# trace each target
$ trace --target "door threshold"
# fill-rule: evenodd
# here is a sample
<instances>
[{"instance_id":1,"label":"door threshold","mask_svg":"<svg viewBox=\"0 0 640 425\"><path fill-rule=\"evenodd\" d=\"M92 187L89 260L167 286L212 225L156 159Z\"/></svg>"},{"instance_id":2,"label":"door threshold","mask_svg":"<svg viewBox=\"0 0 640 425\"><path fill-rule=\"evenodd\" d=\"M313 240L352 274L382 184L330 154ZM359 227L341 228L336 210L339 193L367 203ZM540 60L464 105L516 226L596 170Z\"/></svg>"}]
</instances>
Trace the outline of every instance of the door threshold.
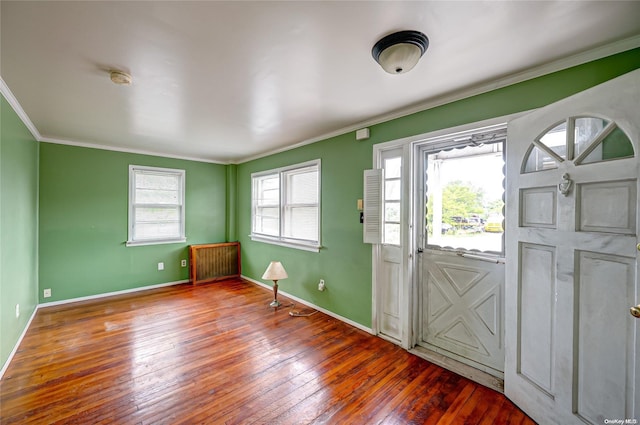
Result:
<instances>
[{"instance_id":1,"label":"door threshold","mask_svg":"<svg viewBox=\"0 0 640 425\"><path fill-rule=\"evenodd\" d=\"M407 351L448 370L453 372L500 393L504 393L504 380L456 360L420 346L416 346Z\"/></svg>"}]
</instances>

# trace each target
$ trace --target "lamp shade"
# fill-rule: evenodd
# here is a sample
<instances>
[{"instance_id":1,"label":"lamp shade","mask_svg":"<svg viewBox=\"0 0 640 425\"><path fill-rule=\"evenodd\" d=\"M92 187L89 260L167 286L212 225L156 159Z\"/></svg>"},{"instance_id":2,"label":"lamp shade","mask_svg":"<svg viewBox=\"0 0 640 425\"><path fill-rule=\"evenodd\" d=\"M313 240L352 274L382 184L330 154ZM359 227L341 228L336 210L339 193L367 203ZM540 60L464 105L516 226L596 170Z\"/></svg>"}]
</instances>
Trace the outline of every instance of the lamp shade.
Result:
<instances>
[{"instance_id":1,"label":"lamp shade","mask_svg":"<svg viewBox=\"0 0 640 425\"><path fill-rule=\"evenodd\" d=\"M388 35L376 43L372 50L372 56L381 66L387 72L393 74L399 74L407 72L413 68L427 49L429 43L428 39L423 33L416 31L402 31Z\"/></svg>"},{"instance_id":2,"label":"lamp shade","mask_svg":"<svg viewBox=\"0 0 640 425\"><path fill-rule=\"evenodd\" d=\"M273 281L284 279L288 277L287 273L280 261L271 261L268 267L264 273L261 279L271 280L275 280Z\"/></svg>"}]
</instances>

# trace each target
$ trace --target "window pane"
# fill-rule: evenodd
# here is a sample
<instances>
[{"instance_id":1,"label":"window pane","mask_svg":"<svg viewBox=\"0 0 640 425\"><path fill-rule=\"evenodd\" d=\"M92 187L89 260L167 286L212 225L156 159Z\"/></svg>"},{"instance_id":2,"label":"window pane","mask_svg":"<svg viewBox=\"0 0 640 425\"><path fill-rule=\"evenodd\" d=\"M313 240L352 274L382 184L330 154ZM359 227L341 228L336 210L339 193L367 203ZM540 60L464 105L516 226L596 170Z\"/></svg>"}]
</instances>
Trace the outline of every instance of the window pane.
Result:
<instances>
[{"instance_id":1,"label":"window pane","mask_svg":"<svg viewBox=\"0 0 640 425\"><path fill-rule=\"evenodd\" d=\"M180 222L164 222L162 223L137 223L135 227L135 240L146 239L144 240L153 239L163 239L180 238Z\"/></svg>"},{"instance_id":2,"label":"window pane","mask_svg":"<svg viewBox=\"0 0 640 425\"><path fill-rule=\"evenodd\" d=\"M400 245L400 224L390 223L384 223L384 244Z\"/></svg>"},{"instance_id":3,"label":"window pane","mask_svg":"<svg viewBox=\"0 0 640 425\"><path fill-rule=\"evenodd\" d=\"M503 188L504 175L503 171L504 163L502 151L503 143L495 143L490 145L472 146L427 155L427 191L426 222L427 244L432 245L470 250L502 252Z\"/></svg>"},{"instance_id":4,"label":"window pane","mask_svg":"<svg viewBox=\"0 0 640 425\"><path fill-rule=\"evenodd\" d=\"M317 242L319 237L318 232L318 210L319 198L318 187L319 175L318 166L312 166L283 172L284 176L286 189L286 194L284 207L285 215L283 222L283 238L289 238L300 239Z\"/></svg>"},{"instance_id":5,"label":"window pane","mask_svg":"<svg viewBox=\"0 0 640 425\"><path fill-rule=\"evenodd\" d=\"M179 176L174 174L166 174L166 175L151 173L141 171L137 173L136 178L135 187L138 189L151 189L176 190L180 189L179 181Z\"/></svg>"},{"instance_id":6,"label":"window pane","mask_svg":"<svg viewBox=\"0 0 640 425\"><path fill-rule=\"evenodd\" d=\"M157 208L135 207L135 218L136 222L148 222L171 221L180 221L180 207L162 208Z\"/></svg>"},{"instance_id":7,"label":"window pane","mask_svg":"<svg viewBox=\"0 0 640 425\"><path fill-rule=\"evenodd\" d=\"M254 219L254 232L256 233L273 236L279 236L279 219L271 217L263 216L255 216Z\"/></svg>"},{"instance_id":8,"label":"window pane","mask_svg":"<svg viewBox=\"0 0 640 425\"><path fill-rule=\"evenodd\" d=\"M260 193L261 197L257 201L258 205L275 205L279 204L279 189L273 189L265 190Z\"/></svg>"},{"instance_id":9,"label":"window pane","mask_svg":"<svg viewBox=\"0 0 640 425\"><path fill-rule=\"evenodd\" d=\"M318 202L318 173L316 167L309 169L309 168L298 171L291 172L286 174L287 178L287 185L288 189L287 200L287 204L313 204Z\"/></svg>"},{"instance_id":10,"label":"window pane","mask_svg":"<svg viewBox=\"0 0 640 425\"><path fill-rule=\"evenodd\" d=\"M274 236L279 236L279 214L280 212L279 207L257 207L254 213L254 221L253 232Z\"/></svg>"},{"instance_id":11,"label":"window pane","mask_svg":"<svg viewBox=\"0 0 640 425\"><path fill-rule=\"evenodd\" d=\"M151 189L136 189L135 196L135 204L163 204L174 205L179 204L180 193L178 191L174 191Z\"/></svg>"},{"instance_id":12,"label":"window pane","mask_svg":"<svg viewBox=\"0 0 640 425\"><path fill-rule=\"evenodd\" d=\"M277 207L258 207L260 208L256 208L256 215L259 216L272 218L277 219L279 218L279 208Z\"/></svg>"},{"instance_id":13,"label":"window pane","mask_svg":"<svg viewBox=\"0 0 640 425\"><path fill-rule=\"evenodd\" d=\"M524 172L526 173L545 170L550 169L554 169L558 167L558 165L555 159L547 153L535 146L530 153L527 159Z\"/></svg>"},{"instance_id":14,"label":"window pane","mask_svg":"<svg viewBox=\"0 0 640 425\"><path fill-rule=\"evenodd\" d=\"M615 128L612 132L607 135L602 141L581 163L584 164L623 158L634 157L634 152L633 147L627 135L620 128Z\"/></svg>"},{"instance_id":15,"label":"window pane","mask_svg":"<svg viewBox=\"0 0 640 425\"><path fill-rule=\"evenodd\" d=\"M254 178L254 189L253 198L256 205L278 205L280 201L279 188L279 174L262 176Z\"/></svg>"},{"instance_id":16,"label":"window pane","mask_svg":"<svg viewBox=\"0 0 640 425\"><path fill-rule=\"evenodd\" d=\"M402 158L400 157L393 158L385 159L384 168L384 175L385 179L394 178L401 178L401 164Z\"/></svg>"},{"instance_id":17,"label":"window pane","mask_svg":"<svg viewBox=\"0 0 640 425\"><path fill-rule=\"evenodd\" d=\"M575 119L575 157L582 153L596 138L597 136L609 122L600 118L586 117Z\"/></svg>"},{"instance_id":18,"label":"window pane","mask_svg":"<svg viewBox=\"0 0 640 425\"><path fill-rule=\"evenodd\" d=\"M384 221L389 221L400 222L400 202L385 202Z\"/></svg>"},{"instance_id":19,"label":"window pane","mask_svg":"<svg viewBox=\"0 0 640 425\"><path fill-rule=\"evenodd\" d=\"M401 190L401 180L386 180L385 183L385 190L384 194L385 200L400 200Z\"/></svg>"},{"instance_id":20,"label":"window pane","mask_svg":"<svg viewBox=\"0 0 640 425\"><path fill-rule=\"evenodd\" d=\"M540 138L540 142L541 142L548 147L560 157L566 160L566 145L567 141L566 132L567 125L566 121L559 124L555 127L547 132Z\"/></svg>"},{"instance_id":21,"label":"window pane","mask_svg":"<svg viewBox=\"0 0 640 425\"><path fill-rule=\"evenodd\" d=\"M284 237L291 238L308 240L312 241L316 241L318 237L318 209L315 207L293 207L288 209L284 225Z\"/></svg>"}]
</instances>

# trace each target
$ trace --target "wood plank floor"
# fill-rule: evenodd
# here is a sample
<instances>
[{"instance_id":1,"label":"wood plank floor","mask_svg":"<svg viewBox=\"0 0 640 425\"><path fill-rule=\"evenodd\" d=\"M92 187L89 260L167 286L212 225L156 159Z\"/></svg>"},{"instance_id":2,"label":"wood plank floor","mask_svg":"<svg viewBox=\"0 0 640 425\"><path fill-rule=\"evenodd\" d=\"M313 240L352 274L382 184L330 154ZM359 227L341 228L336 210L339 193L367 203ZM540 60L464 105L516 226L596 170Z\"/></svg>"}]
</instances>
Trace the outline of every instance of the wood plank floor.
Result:
<instances>
[{"instance_id":1,"label":"wood plank floor","mask_svg":"<svg viewBox=\"0 0 640 425\"><path fill-rule=\"evenodd\" d=\"M534 424L531 420L502 395L423 360L390 343L318 312L311 317L291 317L286 308L274 311L268 307L270 291L240 280L230 280L196 287L187 284L98 300L40 309L0 384L0 424L415 424Z\"/></svg>"}]
</instances>

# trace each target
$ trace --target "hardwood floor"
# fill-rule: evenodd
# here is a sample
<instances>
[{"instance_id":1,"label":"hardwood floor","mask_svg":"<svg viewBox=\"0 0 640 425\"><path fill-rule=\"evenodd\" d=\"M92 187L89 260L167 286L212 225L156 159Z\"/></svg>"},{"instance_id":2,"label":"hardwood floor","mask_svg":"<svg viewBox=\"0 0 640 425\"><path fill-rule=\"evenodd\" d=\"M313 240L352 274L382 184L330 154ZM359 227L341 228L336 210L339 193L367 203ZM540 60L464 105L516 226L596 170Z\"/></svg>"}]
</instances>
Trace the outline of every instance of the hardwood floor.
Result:
<instances>
[{"instance_id":1,"label":"hardwood floor","mask_svg":"<svg viewBox=\"0 0 640 425\"><path fill-rule=\"evenodd\" d=\"M0 384L0 423L5 424L399 424L534 424L531 420L502 395L423 360L388 342L318 312L310 317L290 317L288 307L275 311L268 307L270 292L238 279L194 287L187 284L98 300L40 309Z\"/></svg>"}]
</instances>

